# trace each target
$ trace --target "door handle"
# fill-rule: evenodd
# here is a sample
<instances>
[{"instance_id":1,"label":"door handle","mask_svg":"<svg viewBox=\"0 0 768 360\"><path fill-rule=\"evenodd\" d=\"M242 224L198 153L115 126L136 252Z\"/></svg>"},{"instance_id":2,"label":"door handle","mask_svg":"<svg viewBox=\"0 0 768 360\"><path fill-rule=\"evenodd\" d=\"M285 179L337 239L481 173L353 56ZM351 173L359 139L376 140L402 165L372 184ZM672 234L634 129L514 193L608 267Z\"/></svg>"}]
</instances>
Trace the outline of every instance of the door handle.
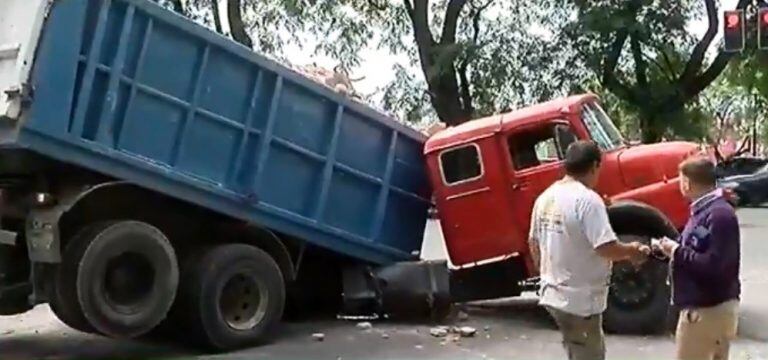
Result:
<instances>
[{"instance_id":1,"label":"door handle","mask_svg":"<svg viewBox=\"0 0 768 360\"><path fill-rule=\"evenodd\" d=\"M529 183L527 182L518 182L512 184L512 189L515 190L523 190L529 186Z\"/></svg>"}]
</instances>

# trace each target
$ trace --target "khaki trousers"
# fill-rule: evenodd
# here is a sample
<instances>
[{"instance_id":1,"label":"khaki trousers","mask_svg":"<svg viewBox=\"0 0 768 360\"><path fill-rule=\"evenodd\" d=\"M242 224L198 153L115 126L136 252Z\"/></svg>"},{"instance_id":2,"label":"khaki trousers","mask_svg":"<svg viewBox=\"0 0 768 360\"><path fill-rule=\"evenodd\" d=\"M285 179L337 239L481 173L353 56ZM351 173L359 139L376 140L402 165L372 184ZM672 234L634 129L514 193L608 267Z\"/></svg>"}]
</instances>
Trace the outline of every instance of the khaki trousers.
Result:
<instances>
[{"instance_id":1,"label":"khaki trousers","mask_svg":"<svg viewBox=\"0 0 768 360\"><path fill-rule=\"evenodd\" d=\"M728 359L730 343L736 336L738 320L738 300L733 300L712 307L685 309L681 311L676 333L677 360L723 360Z\"/></svg>"},{"instance_id":2,"label":"khaki trousers","mask_svg":"<svg viewBox=\"0 0 768 360\"><path fill-rule=\"evenodd\" d=\"M565 312L545 305L545 307L559 327L563 340L563 345L568 355L568 360L604 360L606 351L603 331L602 326L602 314L598 314L587 317L583 317Z\"/></svg>"}]
</instances>

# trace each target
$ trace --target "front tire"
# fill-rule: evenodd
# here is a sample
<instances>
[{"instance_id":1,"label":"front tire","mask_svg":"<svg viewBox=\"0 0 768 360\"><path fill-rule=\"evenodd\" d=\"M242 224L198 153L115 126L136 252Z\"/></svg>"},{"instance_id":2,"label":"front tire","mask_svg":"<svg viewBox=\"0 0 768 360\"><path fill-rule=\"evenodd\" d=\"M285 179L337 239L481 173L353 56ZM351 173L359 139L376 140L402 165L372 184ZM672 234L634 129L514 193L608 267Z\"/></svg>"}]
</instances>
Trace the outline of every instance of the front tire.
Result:
<instances>
[{"instance_id":1,"label":"front tire","mask_svg":"<svg viewBox=\"0 0 768 360\"><path fill-rule=\"evenodd\" d=\"M614 264L608 298L608 306L604 316L604 326L608 332L624 334L641 334L658 333L664 331L676 313L670 304L671 289L667 279L669 267L667 262L650 257L638 270L626 262L621 262ZM622 242L636 241L649 245L651 238L669 237L675 239L679 234L662 213L654 208L644 204L633 202L623 202L615 205L608 210L612 227Z\"/></svg>"},{"instance_id":2,"label":"front tire","mask_svg":"<svg viewBox=\"0 0 768 360\"><path fill-rule=\"evenodd\" d=\"M605 328L608 332L623 334L647 334L661 332L666 326L670 312L670 300L671 290L667 282L668 266L666 262L655 259L649 259L638 270L627 262L614 263L608 298L608 307L604 315Z\"/></svg>"},{"instance_id":3,"label":"front tire","mask_svg":"<svg viewBox=\"0 0 768 360\"><path fill-rule=\"evenodd\" d=\"M191 265L184 278L179 304L189 326L201 343L214 350L229 350L259 343L269 336L282 317L285 304L285 286L283 276L276 262L265 252L255 247L242 244L229 244L218 246L206 251L200 259Z\"/></svg>"}]
</instances>

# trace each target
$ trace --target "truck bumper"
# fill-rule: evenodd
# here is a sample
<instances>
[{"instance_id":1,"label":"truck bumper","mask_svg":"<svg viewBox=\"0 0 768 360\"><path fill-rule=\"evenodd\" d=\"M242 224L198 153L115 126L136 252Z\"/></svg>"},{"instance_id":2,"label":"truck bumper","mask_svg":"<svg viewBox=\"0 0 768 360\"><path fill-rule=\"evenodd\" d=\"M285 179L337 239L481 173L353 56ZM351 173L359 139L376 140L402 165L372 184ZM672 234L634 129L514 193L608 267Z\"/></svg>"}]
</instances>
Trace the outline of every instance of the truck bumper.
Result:
<instances>
[{"instance_id":1,"label":"truck bumper","mask_svg":"<svg viewBox=\"0 0 768 360\"><path fill-rule=\"evenodd\" d=\"M355 266L345 269L343 273L343 305L342 316L361 317L413 319L425 318L438 319L444 318L450 312L451 306L449 270L445 261L423 261L419 262L404 262L381 267L361 266Z\"/></svg>"}]
</instances>

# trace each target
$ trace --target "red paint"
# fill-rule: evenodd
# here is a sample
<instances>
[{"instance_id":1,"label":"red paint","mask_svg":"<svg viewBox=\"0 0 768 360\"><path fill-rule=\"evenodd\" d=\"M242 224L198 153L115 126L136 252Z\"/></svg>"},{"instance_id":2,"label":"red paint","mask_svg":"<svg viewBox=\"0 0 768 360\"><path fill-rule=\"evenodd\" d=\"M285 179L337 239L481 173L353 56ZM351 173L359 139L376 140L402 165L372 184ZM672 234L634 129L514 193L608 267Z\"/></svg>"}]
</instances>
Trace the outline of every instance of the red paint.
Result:
<instances>
[{"instance_id":1,"label":"red paint","mask_svg":"<svg viewBox=\"0 0 768 360\"><path fill-rule=\"evenodd\" d=\"M550 185L564 174L561 161L557 160L524 169L517 169L515 165L525 161L515 158L514 146L544 133L557 123L568 124L578 138L589 139L589 134L581 116L583 105L599 101L595 95L589 94L560 99L518 110L510 113L473 121L436 133L424 146L439 215L450 259L455 265L464 266L514 254L528 255L527 238L533 201ZM698 145L684 142L671 142L654 145L622 146L605 152L598 192L610 201L629 199L645 202L656 207L666 214L677 228L682 228L688 216L687 203L679 193L677 181L677 166L685 158L699 151ZM476 145L482 156L483 176L454 186L446 185L442 180L439 154L469 144Z\"/></svg>"}]
</instances>

